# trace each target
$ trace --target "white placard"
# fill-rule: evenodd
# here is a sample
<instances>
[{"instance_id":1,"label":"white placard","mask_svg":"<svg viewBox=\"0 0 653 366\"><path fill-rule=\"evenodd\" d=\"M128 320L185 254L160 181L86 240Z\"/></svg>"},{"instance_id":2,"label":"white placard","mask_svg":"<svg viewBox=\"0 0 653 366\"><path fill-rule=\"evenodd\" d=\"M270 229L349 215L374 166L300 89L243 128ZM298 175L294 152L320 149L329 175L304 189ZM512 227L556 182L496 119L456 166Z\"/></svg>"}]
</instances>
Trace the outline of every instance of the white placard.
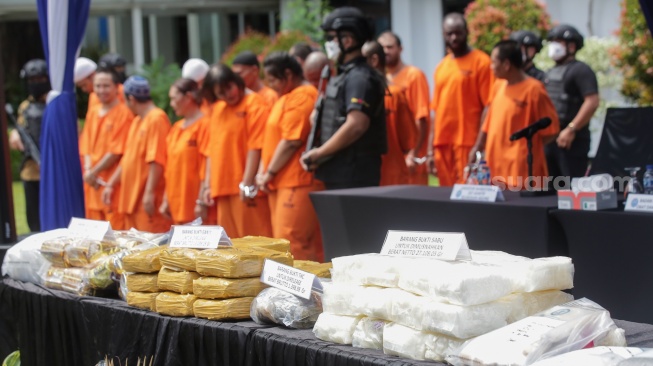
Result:
<instances>
[{"instance_id":1,"label":"white placard","mask_svg":"<svg viewBox=\"0 0 653 366\"><path fill-rule=\"evenodd\" d=\"M77 218L73 217L70 222L68 228L70 236L75 237L79 237L99 241L103 240L105 236L112 234L112 229L110 223L107 221L100 221Z\"/></svg>"},{"instance_id":2,"label":"white placard","mask_svg":"<svg viewBox=\"0 0 653 366\"><path fill-rule=\"evenodd\" d=\"M176 225L172 227L172 234L170 242L170 248L184 248L207 249L216 249L220 245L224 245L231 246L232 244L230 240L221 226L182 226Z\"/></svg>"},{"instance_id":3,"label":"white placard","mask_svg":"<svg viewBox=\"0 0 653 366\"><path fill-rule=\"evenodd\" d=\"M450 200L470 201L485 202L490 202L505 201L504 197L499 187L488 185L477 185L455 184L450 197Z\"/></svg>"},{"instance_id":4,"label":"white placard","mask_svg":"<svg viewBox=\"0 0 653 366\"><path fill-rule=\"evenodd\" d=\"M461 233L424 232L416 231L401 231L389 230L387 234L382 248L380 254L397 256L431 258L450 261L457 260L471 260L471 255L465 234Z\"/></svg>"},{"instance_id":5,"label":"white placard","mask_svg":"<svg viewBox=\"0 0 653 366\"><path fill-rule=\"evenodd\" d=\"M303 298L306 299L310 299L312 287L316 276L313 274L276 262L272 260L266 259L264 265L261 276L261 282L273 287L283 290Z\"/></svg>"},{"instance_id":6,"label":"white placard","mask_svg":"<svg viewBox=\"0 0 653 366\"><path fill-rule=\"evenodd\" d=\"M626 204L624 209L626 211L649 212L653 212L653 195L641 194L629 194L627 198Z\"/></svg>"}]
</instances>

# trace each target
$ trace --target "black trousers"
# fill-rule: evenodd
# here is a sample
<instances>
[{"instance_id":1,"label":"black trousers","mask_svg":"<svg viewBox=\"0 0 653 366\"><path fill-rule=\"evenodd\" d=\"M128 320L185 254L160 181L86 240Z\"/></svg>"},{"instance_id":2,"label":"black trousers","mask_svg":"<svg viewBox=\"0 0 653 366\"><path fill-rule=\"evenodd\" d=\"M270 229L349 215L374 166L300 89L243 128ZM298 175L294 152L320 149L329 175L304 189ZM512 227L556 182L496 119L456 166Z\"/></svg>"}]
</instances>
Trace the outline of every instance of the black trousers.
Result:
<instances>
[{"instance_id":1,"label":"black trousers","mask_svg":"<svg viewBox=\"0 0 653 366\"><path fill-rule=\"evenodd\" d=\"M39 198L40 196L40 181L23 181L24 191L25 195L25 199L27 222L31 232L41 232L40 223Z\"/></svg>"},{"instance_id":2,"label":"black trousers","mask_svg":"<svg viewBox=\"0 0 653 366\"><path fill-rule=\"evenodd\" d=\"M355 188L361 188L366 187L379 186L380 181L376 180L377 181L371 180L373 181L363 181L347 182L329 183L325 182L325 189L328 190L342 189Z\"/></svg>"},{"instance_id":3,"label":"black trousers","mask_svg":"<svg viewBox=\"0 0 653 366\"><path fill-rule=\"evenodd\" d=\"M587 170L589 160L586 153L585 154L571 153L568 150L560 149L555 142L545 145L545 150L549 174L554 179L561 176L574 178L577 177L583 177Z\"/></svg>"}]
</instances>

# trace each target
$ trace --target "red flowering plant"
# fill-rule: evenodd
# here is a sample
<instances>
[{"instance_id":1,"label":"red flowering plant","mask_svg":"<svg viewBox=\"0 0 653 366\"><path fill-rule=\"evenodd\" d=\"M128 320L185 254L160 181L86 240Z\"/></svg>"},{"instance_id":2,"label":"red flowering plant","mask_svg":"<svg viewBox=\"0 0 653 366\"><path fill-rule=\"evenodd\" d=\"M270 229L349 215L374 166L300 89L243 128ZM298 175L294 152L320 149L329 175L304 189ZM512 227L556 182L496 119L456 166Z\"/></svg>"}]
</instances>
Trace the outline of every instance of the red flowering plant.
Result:
<instances>
[{"instance_id":1,"label":"red flowering plant","mask_svg":"<svg viewBox=\"0 0 653 366\"><path fill-rule=\"evenodd\" d=\"M476 0L468 5L465 11L465 16L467 20L469 29L469 41L471 46L484 51L490 53L495 44L509 36L513 31L522 30L530 30L544 38L551 27L551 20L545 6L537 0Z\"/></svg>"},{"instance_id":2,"label":"red flowering plant","mask_svg":"<svg viewBox=\"0 0 653 366\"><path fill-rule=\"evenodd\" d=\"M272 42L269 36L259 32L253 31L249 31L237 37L239 38L233 43L232 43L223 55L220 61L225 64L231 66L233 59L240 53L244 51L251 51L257 55L260 55L265 48Z\"/></svg>"}]
</instances>

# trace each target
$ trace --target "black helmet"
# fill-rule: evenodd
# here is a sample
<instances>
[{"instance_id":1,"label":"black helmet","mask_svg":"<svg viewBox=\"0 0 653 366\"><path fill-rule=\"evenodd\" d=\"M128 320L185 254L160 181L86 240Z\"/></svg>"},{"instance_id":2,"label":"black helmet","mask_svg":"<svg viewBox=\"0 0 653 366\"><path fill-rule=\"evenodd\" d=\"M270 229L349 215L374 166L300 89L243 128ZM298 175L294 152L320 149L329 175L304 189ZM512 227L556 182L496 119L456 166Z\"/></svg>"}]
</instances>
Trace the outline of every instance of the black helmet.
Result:
<instances>
[{"instance_id":1,"label":"black helmet","mask_svg":"<svg viewBox=\"0 0 653 366\"><path fill-rule=\"evenodd\" d=\"M575 43L577 47L577 50L579 50L583 47L584 43L584 38L577 29L570 25L563 24L555 27L548 33L547 40L551 41L554 40L562 40Z\"/></svg>"},{"instance_id":2,"label":"black helmet","mask_svg":"<svg viewBox=\"0 0 653 366\"><path fill-rule=\"evenodd\" d=\"M125 58L119 54L115 53L109 53L104 55L99 59L98 66L102 68L109 69L113 69L116 67L124 67L127 63Z\"/></svg>"},{"instance_id":3,"label":"black helmet","mask_svg":"<svg viewBox=\"0 0 653 366\"><path fill-rule=\"evenodd\" d=\"M532 46L536 48L536 52L539 52L542 48L542 42L541 38L534 33L530 31L524 30L519 30L511 33L509 39L517 42L521 45L526 46Z\"/></svg>"},{"instance_id":4,"label":"black helmet","mask_svg":"<svg viewBox=\"0 0 653 366\"><path fill-rule=\"evenodd\" d=\"M27 79L33 77L43 76L48 77L48 69L46 61L41 59L32 59L25 64L21 70L20 75L21 79Z\"/></svg>"},{"instance_id":5,"label":"black helmet","mask_svg":"<svg viewBox=\"0 0 653 366\"><path fill-rule=\"evenodd\" d=\"M342 31L344 30L352 32L357 39L361 44L366 41L371 40L374 36L374 27L370 19L363 14L362 11L354 7L339 7L326 16L325 15L321 28L326 31Z\"/></svg>"}]
</instances>

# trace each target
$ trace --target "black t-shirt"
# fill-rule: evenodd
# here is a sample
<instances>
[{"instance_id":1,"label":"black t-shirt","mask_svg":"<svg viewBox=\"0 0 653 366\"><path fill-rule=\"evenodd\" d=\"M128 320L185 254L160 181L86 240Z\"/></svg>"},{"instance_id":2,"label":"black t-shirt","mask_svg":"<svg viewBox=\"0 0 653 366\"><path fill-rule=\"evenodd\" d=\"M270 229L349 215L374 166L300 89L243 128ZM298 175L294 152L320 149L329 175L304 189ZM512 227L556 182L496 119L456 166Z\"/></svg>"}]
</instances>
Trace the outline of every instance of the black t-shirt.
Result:
<instances>
[{"instance_id":1,"label":"black t-shirt","mask_svg":"<svg viewBox=\"0 0 653 366\"><path fill-rule=\"evenodd\" d=\"M316 177L325 182L347 182L351 181L376 180L380 175L380 163L381 155L387 151L387 144L384 101L385 87L383 77L375 70L368 66L365 57L359 57L341 66L341 70L348 67L353 67L345 76L340 102L340 116L345 116L353 110L360 110L370 118L370 126L363 135L351 145L335 154L332 158L320 165L316 171Z\"/></svg>"},{"instance_id":2,"label":"black t-shirt","mask_svg":"<svg viewBox=\"0 0 653 366\"><path fill-rule=\"evenodd\" d=\"M526 74L544 83L546 75L547 74L543 71L532 65L529 69L525 70Z\"/></svg>"},{"instance_id":3,"label":"black t-shirt","mask_svg":"<svg viewBox=\"0 0 653 366\"><path fill-rule=\"evenodd\" d=\"M586 64L577 60L572 60L569 65L563 79L564 89L565 93L571 98L577 98L579 101L576 108L568 112L569 118L566 120L560 120L560 126L561 130L565 128L577 114L584 99L587 95L597 94L599 90L596 75L592 69ZM570 150L570 154L587 154L590 146L590 140L589 123L581 129L576 131L576 136L574 141ZM555 68L562 66L556 66Z\"/></svg>"}]
</instances>

